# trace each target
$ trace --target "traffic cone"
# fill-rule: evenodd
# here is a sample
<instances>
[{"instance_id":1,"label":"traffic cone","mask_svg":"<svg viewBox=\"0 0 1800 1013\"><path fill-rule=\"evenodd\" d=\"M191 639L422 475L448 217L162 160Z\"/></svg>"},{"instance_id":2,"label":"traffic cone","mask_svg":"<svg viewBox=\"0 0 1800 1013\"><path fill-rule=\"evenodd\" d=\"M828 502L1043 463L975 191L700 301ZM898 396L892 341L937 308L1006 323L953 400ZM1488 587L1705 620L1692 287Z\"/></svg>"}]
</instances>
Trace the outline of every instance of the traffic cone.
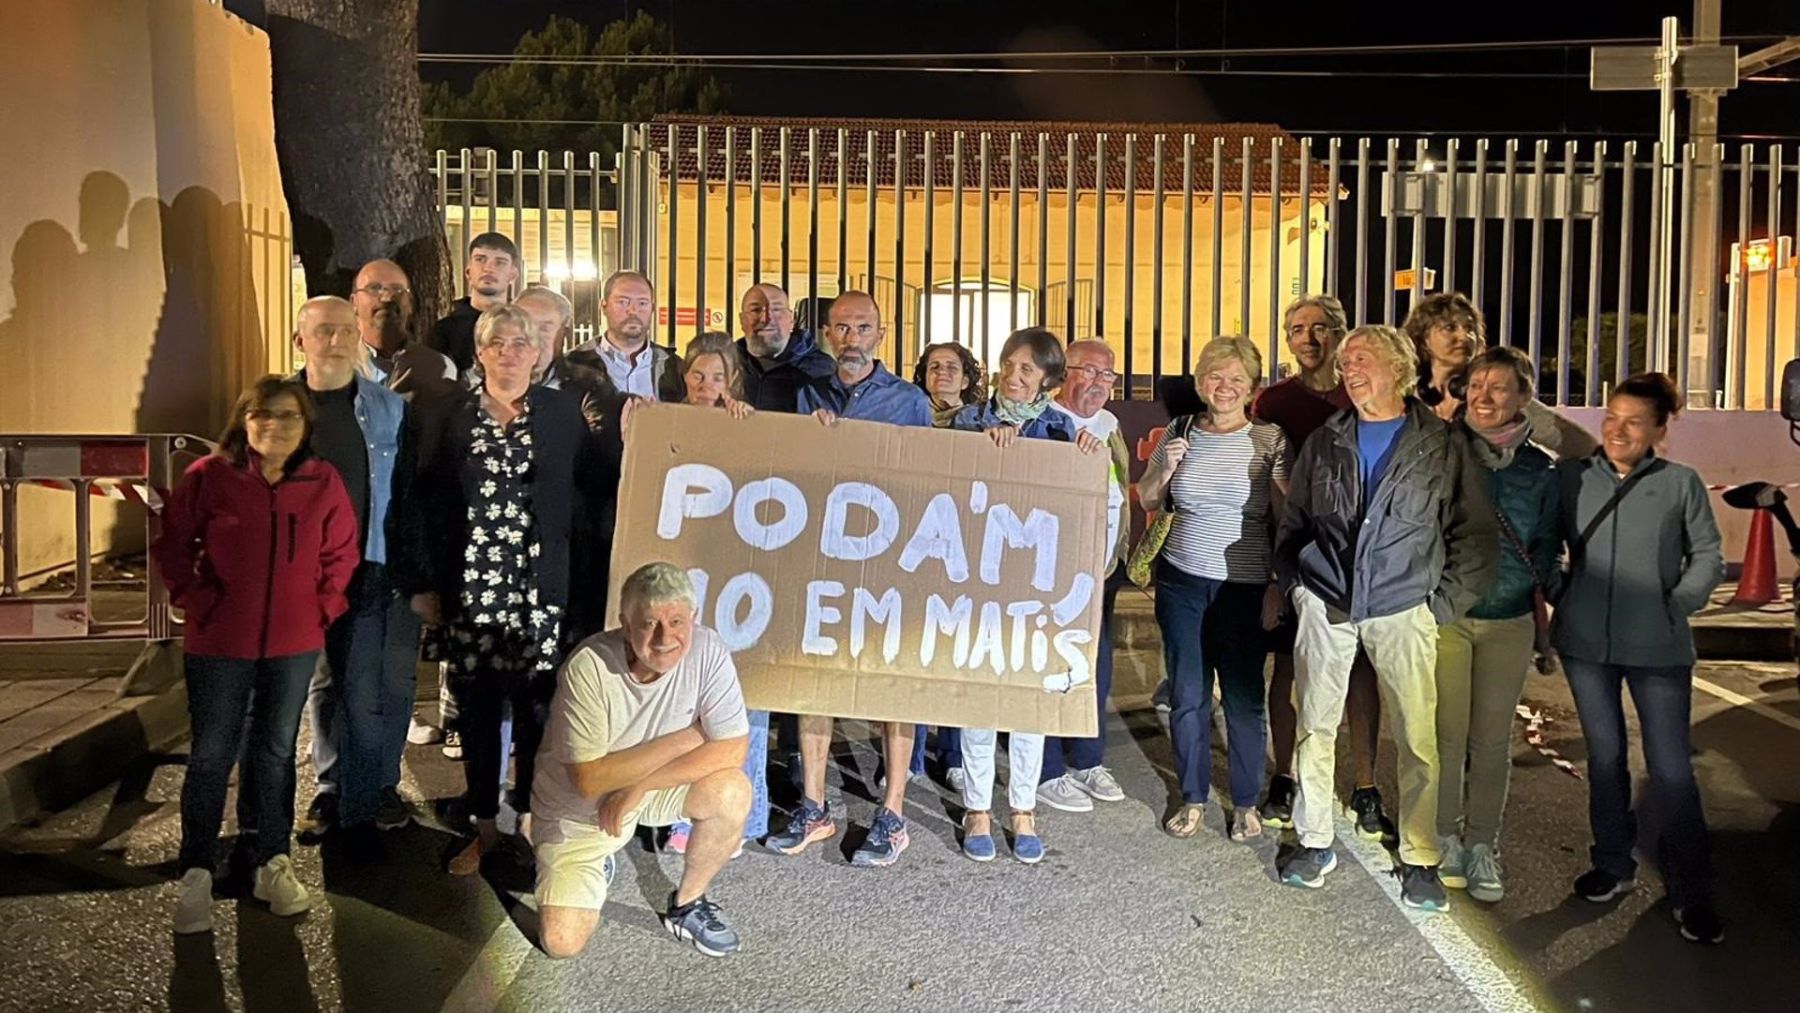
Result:
<instances>
[{"instance_id":1,"label":"traffic cone","mask_svg":"<svg viewBox=\"0 0 1800 1013\"><path fill-rule=\"evenodd\" d=\"M1760 508L1753 511L1737 592L1732 599L1732 604L1758 606L1779 601L1779 594L1776 570L1772 520L1769 509Z\"/></svg>"}]
</instances>

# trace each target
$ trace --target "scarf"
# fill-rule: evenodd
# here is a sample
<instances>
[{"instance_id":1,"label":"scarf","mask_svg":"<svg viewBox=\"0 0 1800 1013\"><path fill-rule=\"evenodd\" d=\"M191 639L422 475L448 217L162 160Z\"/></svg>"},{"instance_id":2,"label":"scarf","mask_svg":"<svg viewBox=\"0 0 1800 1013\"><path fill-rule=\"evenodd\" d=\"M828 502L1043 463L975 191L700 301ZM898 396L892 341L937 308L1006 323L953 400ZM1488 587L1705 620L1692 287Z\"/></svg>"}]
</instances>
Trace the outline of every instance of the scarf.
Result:
<instances>
[{"instance_id":1,"label":"scarf","mask_svg":"<svg viewBox=\"0 0 1800 1013\"><path fill-rule=\"evenodd\" d=\"M995 415L1004 423L1021 427L1025 424L1038 419L1051 403L1048 396L1040 392L1032 401L1025 403L1014 402L997 393L994 397L992 407Z\"/></svg>"},{"instance_id":2,"label":"scarf","mask_svg":"<svg viewBox=\"0 0 1800 1013\"><path fill-rule=\"evenodd\" d=\"M931 404L933 424L934 428L950 428L955 417L965 406L959 402L945 404L933 398Z\"/></svg>"},{"instance_id":3,"label":"scarf","mask_svg":"<svg viewBox=\"0 0 1800 1013\"><path fill-rule=\"evenodd\" d=\"M1512 422L1493 430L1483 430L1470 425L1470 429L1478 438L1471 442L1477 460L1490 470L1498 471L1510 466L1517 449L1528 441L1532 431L1529 421L1522 416Z\"/></svg>"}]
</instances>

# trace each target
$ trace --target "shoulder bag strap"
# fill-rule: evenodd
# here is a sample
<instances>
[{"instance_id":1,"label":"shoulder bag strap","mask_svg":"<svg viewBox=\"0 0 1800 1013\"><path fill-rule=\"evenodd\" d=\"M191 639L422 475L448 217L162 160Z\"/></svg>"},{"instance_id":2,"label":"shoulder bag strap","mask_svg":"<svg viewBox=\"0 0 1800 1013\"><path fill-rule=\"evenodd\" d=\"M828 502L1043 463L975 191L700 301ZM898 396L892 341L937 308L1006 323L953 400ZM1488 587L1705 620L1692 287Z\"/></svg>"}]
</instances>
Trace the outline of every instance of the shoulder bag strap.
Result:
<instances>
[{"instance_id":1,"label":"shoulder bag strap","mask_svg":"<svg viewBox=\"0 0 1800 1013\"><path fill-rule=\"evenodd\" d=\"M1179 417L1173 421L1165 432L1165 443L1168 439L1181 438L1186 439L1195 422L1196 416L1190 414ZM1170 480L1164 491L1163 504L1163 514L1173 514L1175 509L1172 498L1173 473L1171 472Z\"/></svg>"},{"instance_id":2,"label":"shoulder bag strap","mask_svg":"<svg viewBox=\"0 0 1800 1013\"><path fill-rule=\"evenodd\" d=\"M1660 460L1632 475L1620 484L1608 501L1589 521L1570 546L1570 564L1573 565L1583 554L1587 544L1598 528L1617 508L1622 500L1635 486L1640 480L1661 467Z\"/></svg>"}]
</instances>

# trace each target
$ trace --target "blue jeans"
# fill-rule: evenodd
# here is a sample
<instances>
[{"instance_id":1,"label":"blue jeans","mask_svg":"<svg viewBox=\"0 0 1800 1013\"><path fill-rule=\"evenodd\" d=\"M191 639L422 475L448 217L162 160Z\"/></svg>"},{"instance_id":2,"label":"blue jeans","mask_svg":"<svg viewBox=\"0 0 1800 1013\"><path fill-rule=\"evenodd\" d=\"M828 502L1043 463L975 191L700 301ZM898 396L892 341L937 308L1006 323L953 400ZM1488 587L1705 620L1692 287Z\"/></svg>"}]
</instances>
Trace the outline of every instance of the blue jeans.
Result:
<instances>
[{"instance_id":1,"label":"blue jeans","mask_svg":"<svg viewBox=\"0 0 1800 1013\"><path fill-rule=\"evenodd\" d=\"M397 787L415 691L420 625L407 599L392 587L382 564L366 563L359 567L349 589L350 610L327 631L326 647L315 670L306 705L314 730L313 761L321 792L340 793L340 822L347 827L371 819L382 789Z\"/></svg>"},{"instance_id":2,"label":"blue jeans","mask_svg":"<svg viewBox=\"0 0 1800 1013\"><path fill-rule=\"evenodd\" d=\"M946 770L962 766L961 730L957 728L937 727L935 740L936 752L940 763ZM918 724L915 728L915 740L909 773L913 775L926 773L928 726Z\"/></svg>"},{"instance_id":3,"label":"blue jeans","mask_svg":"<svg viewBox=\"0 0 1800 1013\"><path fill-rule=\"evenodd\" d=\"M1628 685L1642 731L1642 748L1649 776L1649 797L1662 825L1656 855L1667 880L1671 901L1677 906L1710 902L1710 860L1708 834L1690 754L1692 667L1645 667L1602 664L1564 656L1562 661L1574 698L1588 750L1589 811L1594 842L1590 851L1593 867L1625 880L1635 874L1636 817L1632 806L1627 734L1621 686Z\"/></svg>"},{"instance_id":4,"label":"blue jeans","mask_svg":"<svg viewBox=\"0 0 1800 1013\"><path fill-rule=\"evenodd\" d=\"M1085 770L1103 765L1109 699L1113 673L1113 632L1116 601L1119 591L1129 582L1122 564L1115 567L1103 582L1103 609L1098 643L1096 647L1096 699L1098 712L1097 731L1093 737L1048 737L1045 745L1041 781L1049 781L1061 777L1067 769Z\"/></svg>"},{"instance_id":5,"label":"blue jeans","mask_svg":"<svg viewBox=\"0 0 1800 1013\"><path fill-rule=\"evenodd\" d=\"M1213 690L1215 675L1220 685L1227 725L1231 801L1235 808L1257 804L1265 763L1265 742L1263 665L1267 640L1260 626L1261 604L1267 584L1219 581L1189 574L1164 561L1157 571L1155 610L1164 645L1165 666L1171 683L1170 729L1176 770L1184 804L1205 803L1210 787Z\"/></svg>"},{"instance_id":6,"label":"blue jeans","mask_svg":"<svg viewBox=\"0 0 1800 1013\"><path fill-rule=\"evenodd\" d=\"M746 840L755 840L767 835L770 807L770 796L767 780L767 759L770 729L770 713L765 711L749 710L747 714L750 726L749 745L744 768L752 789L751 805L745 821L743 835Z\"/></svg>"},{"instance_id":7,"label":"blue jeans","mask_svg":"<svg viewBox=\"0 0 1800 1013\"><path fill-rule=\"evenodd\" d=\"M253 793L247 808L254 814L257 832L253 860L259 866L288 851L294 820L296 740L317 652L256 660L187 655L185 665L192 742L180 800L181 826L180 869L212 869L232 771L242 748L244 769L241 791Z\"/></svg>"}]
</instances>

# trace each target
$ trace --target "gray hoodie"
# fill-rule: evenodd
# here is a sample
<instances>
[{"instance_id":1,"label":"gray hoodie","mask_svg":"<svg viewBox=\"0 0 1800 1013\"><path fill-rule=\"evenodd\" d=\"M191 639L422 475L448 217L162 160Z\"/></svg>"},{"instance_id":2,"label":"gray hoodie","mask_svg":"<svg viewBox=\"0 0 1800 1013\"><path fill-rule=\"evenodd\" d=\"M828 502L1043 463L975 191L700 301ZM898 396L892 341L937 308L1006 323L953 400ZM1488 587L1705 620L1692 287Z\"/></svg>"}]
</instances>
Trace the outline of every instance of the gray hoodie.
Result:
<instances>
[{"instance_id":1,"label":"gray hoodie","mask_svg":"<svg viewBox=\"0 0 1800 1013\"><path fill-rule=\"evenodd\" d=\"M1601 451L1560 466L1560 524L1572 558L1554 618L1553 641L1560 654L1590 662L1645 667L1692 665L1696 657L1689 617L1704 607L1724 576L1720 536L1702 480L1693 469L1650 454L1632 472L1645 474L1601 523L1578 554L1574 542L1624 482Z\"/></svg>"}]
</instances>

